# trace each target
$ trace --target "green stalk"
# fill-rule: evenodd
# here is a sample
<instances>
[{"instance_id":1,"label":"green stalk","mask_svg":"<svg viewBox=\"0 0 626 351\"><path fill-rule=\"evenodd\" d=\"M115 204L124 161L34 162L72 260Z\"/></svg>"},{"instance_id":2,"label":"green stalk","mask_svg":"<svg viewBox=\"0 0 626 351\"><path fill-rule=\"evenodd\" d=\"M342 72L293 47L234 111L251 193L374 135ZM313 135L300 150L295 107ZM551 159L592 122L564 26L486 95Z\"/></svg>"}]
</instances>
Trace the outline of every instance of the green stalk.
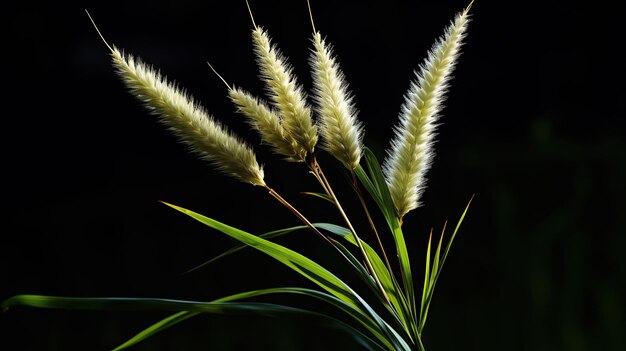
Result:
<instances>
[{"instance_id":1,"label":"green stalk","mask_svg":"<svg viewBox=\"0 0 626 351\"><path fill-rule=\"evenodd\" d=\"M374 233L380 248L388 270L389 270L392 279L396 280L395 276L383 245L376 227L363 196L355 174L354 170L351 170L353 190L354 189L359 199L363 209L365 213L371 228Z\"/></svg>"},{"instance_id":2,"label":"green stalk","mask_svg":"<svg viewBox=\"0 0 626 351\"><path fill-rule=\"evenodd\" d=\"M331 198L344 220L349 229L352 233L364 258L366 265L388 305L392 306L389 298L367 255L359 237L342 207L331 186L324 174L314 154L313 153L310 167L314 174L316 174L316 178L321 181L321 184L324 189Z\"/></svg>"}]
</instances>

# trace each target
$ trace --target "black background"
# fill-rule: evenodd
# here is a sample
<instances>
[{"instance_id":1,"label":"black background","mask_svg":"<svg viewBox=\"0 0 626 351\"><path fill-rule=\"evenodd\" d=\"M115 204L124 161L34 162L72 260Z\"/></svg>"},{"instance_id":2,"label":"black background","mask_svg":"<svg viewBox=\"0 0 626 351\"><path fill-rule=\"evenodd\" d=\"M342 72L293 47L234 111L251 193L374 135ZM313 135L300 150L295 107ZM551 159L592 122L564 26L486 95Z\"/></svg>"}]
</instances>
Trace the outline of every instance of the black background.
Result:
<instances>
[{"instance_id":1,"label":"black background","mask_svg":"<svg viewBox=\"0 0 626 351\"><path fill-rule=\"evenodd\" d=\"M192 274L180 273L234 245L229 239L161 205L164 199L257 234L299 222L262 190L222 176L191 155L138 105L115 76L106 50L82 10L89 9L108 40L158 68L189 91L218 118L255 146L258 140L225 98L226 88L207 68L208 59L228 81L259 94L263 93L251 50L249 19L244 1L178 1L107 1L57 4L50 2L5 5L3 86L2 136L2 239L0 299L23 293L68 296L136 296L207 300L245 290L276 286L308 286L312 284L264 255L248 250ZM472 193L477 196L453 249L435 295L424 338L428 350L622 350L626 348L625 259L626 166L623 2L519 1L477 1L472 9L473 20L446 104L436 146L437 153L424 196L425 206L407 215L405 229L419 283L426 237L431 226L439 230L446 219L456 220ZM366 128L365 142L382 159L412 74L455 13L468 5L462 1L314 1L315 24L334 46ZM137 350L339 350L359 348L345 335L306 320L280 320L250 316L209 316L186 322L137 346ZM109 350L165 314L152 312L51 311L17 307L0 316L2 350ZM301 85L310 90L311 82L307 61L311 30L305 1L252 1L256 22L264 26L291 62ZM327 204L298 194L319 189L302 166L284 163L262 146L256 146L258 158L265 166L266 180L314 221L341 222ZM324 264L361 290L339 258L306 231L279 240ZM341 167L324 153L320 158L354 218L360 216L355 199L343 181ZM269 300L334 313L328 307L305 299L279 297Z\"/></svg>"}]
</instances>

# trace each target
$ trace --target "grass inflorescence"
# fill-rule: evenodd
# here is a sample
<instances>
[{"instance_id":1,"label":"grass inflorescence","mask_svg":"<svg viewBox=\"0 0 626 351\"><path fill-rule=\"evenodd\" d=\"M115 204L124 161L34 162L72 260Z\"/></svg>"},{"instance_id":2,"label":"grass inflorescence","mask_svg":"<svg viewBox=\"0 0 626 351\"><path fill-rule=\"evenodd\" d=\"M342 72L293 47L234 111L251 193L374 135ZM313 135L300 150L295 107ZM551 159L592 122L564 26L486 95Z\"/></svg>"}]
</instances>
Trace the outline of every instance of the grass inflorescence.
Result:
<instances>
[{"instance_id":1,"label":"grass inflorescence","mask_svg":"<svg viewBox=\"0 0 626 351\"><path fill-rule=\"evenodd\" d=\"M224 127L187 93L150 66L110 45L102 38L110 52L114 68L130 93L196 154L224 173L243 182L259 186L300 220L303 225L278 229L258 236L176 205L164 204L240 242L242 246L231 249L216 258L222 258L247 247L252 247L270 256L309 280L321 290L298 288L273 288L243 292L207 302L144 298L75 298L29 295L17 295L1 304L4 310L16 305L48 308L81 309L146 309L176 312L147 328L115 349L125 349L183 321L203 313L262 313L274 316L301 314L323 318L331 325L346 331L368 349L396 351L425 350L422 337L435 287L451 246L469 207L465 208L448 240L444 245L445 225L435 248L431 231L425 256L424 281L421 296L417 296L410 255L402 228L404 215L421 205L420 198L425 188L426 175L434 156L434 136L445 96L467 29L471 4L457 15L428 53L406 95L383 168L374 155L363 143L364 128L358 117L347 81L327 39L315 28L311 7L307 0L312 27L310 62L313 80L312 103L308 102L306 92L298 83L286 58L271 40L267 30L256 24L250 6L246 0L252 21L252 44L261 79L266 85L267 101L221 78L227 87L227 95L236 109L261 136L261 140L286 161L303 163L303 169L312 175L319 184L319 192L306 192L332 203L343 223L313 223L284 197L271 187L251 147ZM271 241L277 237L300 230L310 230L329 248L339 253L356 275L373 293L373 299L368 300L325 267L295 251ZM317 157L321 149L329 153L346 169L372 233L377 240L377 247L370 246L357 232ZM334 307L343 317L283 305L246 301L251 298L271 294L298 294L322 301ZM383 227L374 220L366 198L368 194L384 217ZM388 235L394 243L394 247L384 247L382 235ZM393 264L389 258L398 257L398 262Z\"/></svg>"}]
</instances>

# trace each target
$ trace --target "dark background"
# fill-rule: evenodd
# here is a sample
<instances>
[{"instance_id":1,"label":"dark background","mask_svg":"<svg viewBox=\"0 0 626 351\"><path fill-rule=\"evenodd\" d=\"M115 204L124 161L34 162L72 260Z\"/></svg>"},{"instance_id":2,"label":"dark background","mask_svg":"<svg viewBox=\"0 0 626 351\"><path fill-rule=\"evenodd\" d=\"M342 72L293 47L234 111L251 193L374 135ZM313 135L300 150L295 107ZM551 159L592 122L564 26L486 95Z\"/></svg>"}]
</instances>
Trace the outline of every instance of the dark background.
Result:
<instances>
[{"instance_id":1,"label":"dark background","mask_svg":"<svg viewBox=\"0 0 626 351\"><path fill-rule=\"evenodd\" d=\"M159 204L157 200L172 202L255 233L299 223L262 190L222 176L191 155L135 102L115 76L106 50L82 10L88 8L109 41L152 64L193 94L219 119L253 144L259 143L225 97L226 89L204 64L208 59L228 81L261 95L249 37L251 26L244 1L104 1L79 3L25 2L4 6L6 29L3 42L2 185L1 300L21 293L69 296L137 296L207 300L249 289L277 286L313 286L295 273L259 253L248 250L186 276L180 273L234 245L229 239ZM472 10L473 20L446 104L423 207L407 215L405 229L419 283L426 237L431 226L439 230L446 219L456 221L471 194L477 194L439 283L424 338L428 350L626 350L625 266L626 154L623 3L554 1L494 2L477 0ZM365 143L382 157L413 72L453 16L468 4L464 1L312 1L316 26L333 43L366 127ZM136 350L335 350L358 349L346 335L306 320L281 320L250 316L205 316L187 322L138 345ZM150 312L55 311L16 307L0 317L0 350L108 350L166 314ZM264 26L294 66L294 72L307 90L312 86L307 61L311 31L305 1L252 0L256 22ZM300 191L319 190L301 166L282 162L264 147L256 146L258 159L265 164L266 180L315 221L341 222L326 203L299 195ZM279 240L321 262L361 290L339 258L306 231ZM359 214L356 201L343 181L341 167L325 154L321 160L355 219ZM331 312L328 307L303 299L280 297L266 300Z\"/></svg>"}]
</instances>

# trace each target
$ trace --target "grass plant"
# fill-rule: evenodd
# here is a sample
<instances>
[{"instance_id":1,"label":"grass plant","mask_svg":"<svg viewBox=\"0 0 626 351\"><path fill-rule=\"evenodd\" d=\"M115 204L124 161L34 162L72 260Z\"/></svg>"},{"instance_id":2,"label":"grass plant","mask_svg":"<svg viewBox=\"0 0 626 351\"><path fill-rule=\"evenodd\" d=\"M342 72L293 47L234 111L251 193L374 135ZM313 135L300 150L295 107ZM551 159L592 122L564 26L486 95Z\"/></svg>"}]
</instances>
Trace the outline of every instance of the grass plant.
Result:
<instances>
[{"instance_id":1,"label":"grass plant","mask_svg":"<svg viewBox=\"0 0 626 351\"><path fill-rule=\"evenodd\" d=\"M402 228L405 214L420 206L420 197L425 188L426 174L433 159L434 137L442 106L468 25L470 5L459 13L432 47L405 97L393 138L383 167L363 142L364 125L359 121L347 81L328 42L315 27L310 4L309 8L312 30L310 65L313 79L312 103L308 101L304 89L298 84L287 59L272 42L267 31L256 24L248 3L252 24L252 43L261 78L267 89L267 101L223 80L227 87L227 94L237 109L260 134L262 142L287 161L297 162L319 182L319 193L309 193L332 203L344 223L314 223L270 186L252 148L210 116L193 98L149 65L109 44L97 30L110 52L114 68L130 93L196 154L227 175L264 189L301 221L302 225L256 235L176 205L163 202L173 209L242 243L205 263L209 263L248 247L261 251L308 279L319 288L283 287L243 292L207 302L149 298L78 298L26 295L13 296L2 304L4 310L19 305L44 308L85 309L157 310L173 312L169 317L157 322L118 346L115 350L126 349L161 331L203 313L260 313L276 316L299 314L314 315L347 332L368 349L398 351L425 350L422 338L436 284L469 205L463 211L448 239L444 241L445 225L435 245L431 232L424 258L424 279L422 289L417 289L411 255ZM301 230L310 230L331 250L337 251L356 275L373 293L369 301L325 267L297 252L272 241L277 237ZM377 241L373 247L358 234L317 158L319 149L323 149L339 161L360 201L363 216ZM260 302L253 298L276 294L296 294L323 301L336 308L337 315L323 315L305 308ZM368 204L372 199L386 223L375 223ZM390 236L395 247L385 247L380 236Z\"/></svg>"}]
</instances>

